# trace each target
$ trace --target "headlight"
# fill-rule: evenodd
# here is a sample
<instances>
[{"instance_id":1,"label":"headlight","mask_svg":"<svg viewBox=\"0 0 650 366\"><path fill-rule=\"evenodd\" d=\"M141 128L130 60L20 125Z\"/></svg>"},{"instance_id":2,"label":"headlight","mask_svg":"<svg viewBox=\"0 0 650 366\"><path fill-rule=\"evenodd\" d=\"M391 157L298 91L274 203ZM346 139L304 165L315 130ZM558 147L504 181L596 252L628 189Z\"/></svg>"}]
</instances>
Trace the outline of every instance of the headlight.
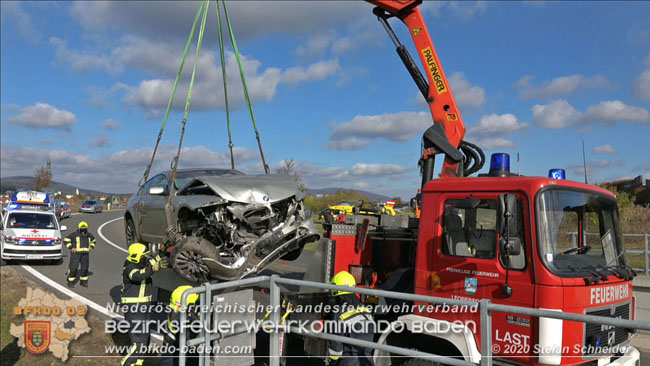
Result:
<instances>
[{"instance_id":1,"label":"headlight","mask_svg":"<svg viewBox=\"0 0 650 366\"><path fill-rule=\"evenodd\" d=\"M61 238L59 237L56 238L55 237L52 243L54 245L60 245L62 242Z\"/></svg>"},{"instance_id":2,"label":"headlight","mask_svg":"<svg viewBox=\"0 0 650 366\"><path fill-rule=\"evenodd\" d=\"M15 238L11 236L5 236L4 238L4 242L8 244L18 244L18 240Z\"/></svg>"}]
</instances>

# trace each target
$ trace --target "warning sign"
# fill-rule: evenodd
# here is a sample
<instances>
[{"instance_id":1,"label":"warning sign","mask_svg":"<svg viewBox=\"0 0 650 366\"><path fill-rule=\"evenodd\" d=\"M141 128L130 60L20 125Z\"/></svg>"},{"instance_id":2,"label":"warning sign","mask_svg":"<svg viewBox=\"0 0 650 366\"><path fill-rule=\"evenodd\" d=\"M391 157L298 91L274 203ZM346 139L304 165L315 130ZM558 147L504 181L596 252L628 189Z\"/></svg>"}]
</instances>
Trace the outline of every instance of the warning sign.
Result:
<instances>
[{"instance_id":1,"label":"warning sign","mask_svg":"<svg viewBox=\"0 0 650 366\"><path fill-rule=\"evenodd\" d=\"M422 28L412 28L412 32L414 37L417 37L422 30Z\"/></svg>"}]
</instances>

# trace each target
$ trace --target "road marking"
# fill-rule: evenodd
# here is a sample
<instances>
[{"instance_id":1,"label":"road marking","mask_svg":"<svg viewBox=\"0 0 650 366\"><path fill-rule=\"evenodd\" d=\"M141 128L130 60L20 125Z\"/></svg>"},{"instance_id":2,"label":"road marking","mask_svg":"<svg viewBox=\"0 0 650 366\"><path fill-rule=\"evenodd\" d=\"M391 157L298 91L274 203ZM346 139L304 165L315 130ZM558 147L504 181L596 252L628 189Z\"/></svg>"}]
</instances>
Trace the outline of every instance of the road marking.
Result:
<instances>
[{"instance_id":1,"label":"road marking","mask_svg":"<svg viewBox=\"0 0 650 366\"><path fill-rule=\"evenodd\" d=\"M117 314L98 304L76 293L57 283L41 273L30 266L26 265L21 265L21 267L29 272L33 275L37 277L51 287L66 295L79 301L86 304L93 309L111 318L123 318L121 315Z\"/></svg>"},{"instance_id":2,"label":"road marking","mask_svg":"<svg viewBox=\"0 0 650 366\"><path fill-rule=\"evenodd\" d=\"M114 243L105 237L102 233L102 229L108 224L119 220L123 220L123 217L118 217L118 218L111 220L108 221L102 224L98 229L98 235L105 241L110 245L125 253L129 252L125 249Z\"/></svg>"}]
</instances>

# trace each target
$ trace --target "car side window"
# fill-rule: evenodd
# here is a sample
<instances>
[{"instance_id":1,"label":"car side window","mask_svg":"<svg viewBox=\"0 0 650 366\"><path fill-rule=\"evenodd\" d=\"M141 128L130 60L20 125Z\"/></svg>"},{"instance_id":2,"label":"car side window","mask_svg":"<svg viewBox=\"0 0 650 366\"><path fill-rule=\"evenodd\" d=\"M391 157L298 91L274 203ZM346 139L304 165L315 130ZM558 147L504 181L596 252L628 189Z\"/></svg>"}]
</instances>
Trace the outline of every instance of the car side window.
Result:
<instances>
[{"instance_id":1,"label":"car side window","mask_svg":"<svg viewBox=\"0 0 650 366\"><path fill-rule=\"evenodd\" d=\"M151 188L159 187L162 187L166 193L167 191L168 193L168 181L167 177L163 174L160 174L151 179L144 187L145 191L145 194L149 194L148 193Z\"/></svg>"},{"instance_id":2,"label":"car side window","mask_svg":"<svg viewBox=\"0 0 650 366\"><path fill-rule=\"evenodd\" d=\"M497 204L496 200L486 199L482 199L478 205L474 208L456 208L455 206L458 200L449 200L445 202L445 207L443 219L443 243L442 250L444 254L452 256L470 257L480 259L491 259L495 257L497 240L496 226L497 212Z\"/></svg>"}]
</instances>

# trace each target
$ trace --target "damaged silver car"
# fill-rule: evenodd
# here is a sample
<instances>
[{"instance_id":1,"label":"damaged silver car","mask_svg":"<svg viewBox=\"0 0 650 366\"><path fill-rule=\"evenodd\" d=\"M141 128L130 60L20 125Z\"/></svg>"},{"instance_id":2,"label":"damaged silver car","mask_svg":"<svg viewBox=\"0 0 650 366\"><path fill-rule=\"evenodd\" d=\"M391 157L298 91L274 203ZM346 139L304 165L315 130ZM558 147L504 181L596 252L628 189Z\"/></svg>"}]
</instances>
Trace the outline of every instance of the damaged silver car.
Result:
<instances>
[{"instance_id":1,"label":"damaged silver car","mask_svg":"<svg viewBox=\"0 0 650 366\"><path fill-rule=\"evenodd\" d=\"M127 242L164 243L166 251L170 253L170 263L178 275L186 281L197 283L211 279L228 280L236 279L259 272L278 259L296 260L302 252L304 245L319 238L309 212L304 208L304 196L291 176L283 175L269 175L247 176L237 170L221 169L185 169L177 171L174 185L169 182L169 171L157 175L147 181L129 201L125 215L125 232ZM164 209L171 191L174 223L168 226Z\"/></svg>"}]
</instances>

